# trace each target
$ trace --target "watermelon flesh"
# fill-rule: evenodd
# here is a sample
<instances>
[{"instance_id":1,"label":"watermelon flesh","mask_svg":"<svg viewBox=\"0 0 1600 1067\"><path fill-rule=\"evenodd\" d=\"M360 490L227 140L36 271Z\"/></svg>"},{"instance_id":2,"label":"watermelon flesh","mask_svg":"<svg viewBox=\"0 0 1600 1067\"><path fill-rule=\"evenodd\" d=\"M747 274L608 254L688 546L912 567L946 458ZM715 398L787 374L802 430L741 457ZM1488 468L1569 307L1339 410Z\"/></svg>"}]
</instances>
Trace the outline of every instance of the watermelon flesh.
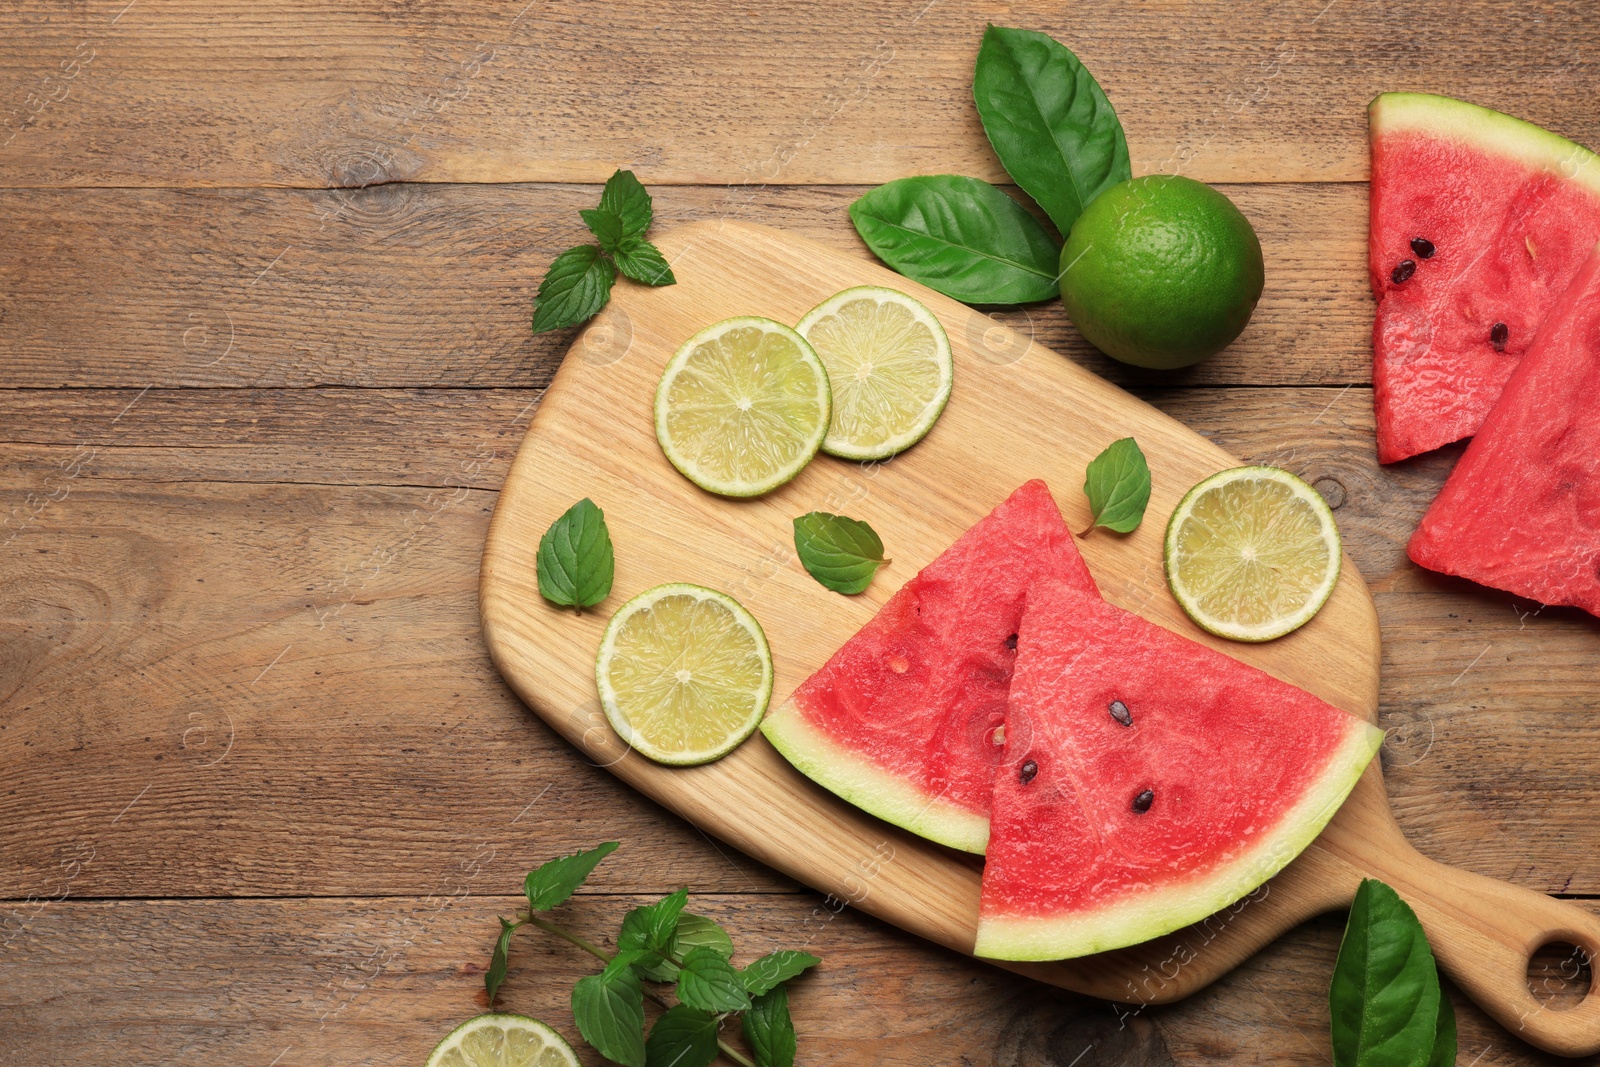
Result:
<instances>
[{"instance_id":1,"label":"watermelon flesh","mask_svg":"<svg viewBox=\"0 0 1600 1067\"><path fill-rule=\"evenodd\" d=\"M976 953L1001 960L1068 959L1144 941L1201 920L1252 891L1305 849L1336 811L1383 740L1379 729L1295 687L1085 593L1070 583L1045 579L1030 591L1009 698L1004 758L994 778L991 834L984 868Z\"/></svg>"},{"instance_id":2,"label":"watermelon flesh","mask_svg":"<svg viewBox=\"0 0 1600 1067\"><path fill-rule=\"evenodd\" d=\"M1600 251L1598 247L1551 311L1536 340L1411 539L1407 552L1417 564L1554 605L1572 605L1600 616L1600 402Z\"/></svg>"},{"instance_id":3,"label":"watermelon flesh","mask_svg":"<svg viewBox=\"0 0 1600 1067\"><path fill-rule=\"evenodd\" d=\"M981 853L987 841L991 779L1002 749L995 732L1002 725L1026 590L1035 579L1048 575L1093 594L1096 587L1044 482L1027 482L895 593L872 620L762 722L761 729L774 746L805 775L866 811L944 845Z\"/></svg>"},{"instance_id":4,"label":"watermelon flesh","mask_svg":"<svg viewBox=\"0 0 1600 1067\"><path fill-rule=\"evenodd\" d=\"M1532 341L1539 326L1600 237L1600 157L1532 124L1464 102L1428 94L1391 93L1378 96L1369 107L1372 164L1370 194L1369 277L1378 304L1374 328L1374 395L1379 461L1394 462L1474 434Z\"/></svg>"}]
</instances>

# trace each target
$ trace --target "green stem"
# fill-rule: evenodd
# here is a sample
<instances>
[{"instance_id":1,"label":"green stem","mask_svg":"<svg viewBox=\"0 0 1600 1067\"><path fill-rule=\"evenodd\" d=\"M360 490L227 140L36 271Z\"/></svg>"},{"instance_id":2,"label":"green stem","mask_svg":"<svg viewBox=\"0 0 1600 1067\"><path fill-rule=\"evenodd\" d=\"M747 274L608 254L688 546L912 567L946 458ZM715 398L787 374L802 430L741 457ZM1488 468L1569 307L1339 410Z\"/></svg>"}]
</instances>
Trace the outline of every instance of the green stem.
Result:
<instances>
[{"instance_id":1,"label":"green stem","mask_svg":"<svg viewBox=\"0 0 1600 1067\"><path fill-rule=\"evenodd\" d=\"M574 945L608 964L614 959L614 955L557 925L530 913L526 916L525 921ZM754 1062L719 1037L717 1043L719 1050L726 1056L742 1067L757 1067ZM644 994L664 1009L672 1007L669 1002L651 990L643 989Z\"/></svg>"}]
</instances>

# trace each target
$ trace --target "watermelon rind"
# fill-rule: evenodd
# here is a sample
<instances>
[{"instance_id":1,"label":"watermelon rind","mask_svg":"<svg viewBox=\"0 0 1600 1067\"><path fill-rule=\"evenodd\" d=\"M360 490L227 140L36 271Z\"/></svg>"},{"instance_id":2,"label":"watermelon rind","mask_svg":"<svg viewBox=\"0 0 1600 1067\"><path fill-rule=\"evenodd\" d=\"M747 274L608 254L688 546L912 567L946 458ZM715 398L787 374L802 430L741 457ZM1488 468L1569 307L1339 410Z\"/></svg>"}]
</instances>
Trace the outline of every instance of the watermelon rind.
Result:
<instances>
[{"instance_id":1,"label":"watermelon rind","mask_svg":"<svg viewBox=\"0 0 1600 1067\"><path fill-rule=\"evenodd\" d=\"M759 727L768 740L804 775L861 809L916 834L952 848L980 854L986 850L990 830L988 818L916 787L904 778L889 773L836 743L808 720L791 698L769 713Z\"/></svg>"},{"instance_id":2,"label":"watermelon rind","mask_svg":"<svg viewBox=\"0 0 1600 1067\"><path fill-rule=\"evenodd\" d=\"M1369 105L1369 124L1374 135L1380 137L1412 130L1439 139L1468 143L1479 151L1508 158L1527 168L1556 172L1600 194L1600 156L1584 147L1536 125L1500 112L1450 97L1424 93L1392 92L1378 95Z\"/></svg>"},{"instance_id":3,"label":"watermelon rind","mask_svg":"<svg viewBox=\"0 0 1600 1067\"><path fill-rule=\"evenodd\" d=\"M1228 907L1255 890L1293 860L1317 837L1354 787L1382 743L1385 734L1371 724L1352 718L1344 741L1328 760L1327 768L1273 829L1239 858L1194 880L1136 891L1112 906L1057 917L997 915L980 917L974 951L977 956L1010 961L1041 961L1075 958L1147 941L1197 922Z\"/></svg>"}]
</instances>

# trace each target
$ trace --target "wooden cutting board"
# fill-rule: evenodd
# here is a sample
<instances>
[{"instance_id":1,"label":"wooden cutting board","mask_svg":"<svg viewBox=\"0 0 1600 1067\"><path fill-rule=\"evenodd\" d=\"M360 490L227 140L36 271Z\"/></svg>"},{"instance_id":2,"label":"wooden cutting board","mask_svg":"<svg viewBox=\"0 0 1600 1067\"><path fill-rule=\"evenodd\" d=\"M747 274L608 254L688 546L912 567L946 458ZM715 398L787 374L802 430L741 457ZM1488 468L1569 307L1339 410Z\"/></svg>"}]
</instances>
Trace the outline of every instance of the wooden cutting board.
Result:
<instances>
[{"instance_id":1,"label":"wooden cutting board","mask_svg":"<svg viewBox=\"0 0 1600 1067\"><path fill-rule=\"evenodd\" d=\"M499 500L482 560L481 607L486 641L497 666L522 699L587 757L702 829L828 895L815 919L852 905L954 950L972 952L982 861L911 836L855 809L797 773L758 733L720 762L691 770L660 767L627 750L607 725L596 696L592 666L605 621L629 597L660 582L691 581L728 592L758 616L774 649L776 705L866 621L899 586L1026 479L1044 478L1074 530L1089 522L1082 486L1085 463L1117 437L1136 436L1151 463L1153 488L1147 520L1126 538L1097 530L1079 545L1107 599L1268 671L1370 720L1376 717L1380 655L1378 622L1370 594L1348 558L1337 590L1317 618L1293 635L1259 646L1214 639L1190 623L1164 587L1161 540L1166 517L1190 485L1239 461L1164 414L996 321L868 262L768 228L724 221L683 225L658 240L680 281L658 290L620 281L607 309L579 335L538 409ZM756 314L790 323L840 288L885 284L914 294L941 318L955 353L953 398L929 437L906 453L882 464L858 465L820 456L790 484L757 500L733 501L706 494L674 471L657 446L651 412L654 388L668 358L696 330L728 316ZM1600 957L1600 922L1574 905L1429 861L1405 843L1389 810L1377 760L1314 845L1267 886L1201 924L1146 944L1075 961L1007 966L1050 983L1138 1007L1178 999L1206 985L1290 927L1317 913L1347 906L1361 877L1379 877L1396 887L1419 913L1445 971L1496 1018L1534 1045L1571 1056L1600 1050L1600 996L1565 1011L1546 1010L1527 991L1525 962L1548 940L1572 941ZM535 559L540 534L571 504L587 495L604 510L616 548L616 582L609 600L590 612L556 609L538 596ZM872 523L894 559L861 597L842 597L813 582L794 557L791 519L811 510L839 511Z\"/></svg>"}]
</instances>

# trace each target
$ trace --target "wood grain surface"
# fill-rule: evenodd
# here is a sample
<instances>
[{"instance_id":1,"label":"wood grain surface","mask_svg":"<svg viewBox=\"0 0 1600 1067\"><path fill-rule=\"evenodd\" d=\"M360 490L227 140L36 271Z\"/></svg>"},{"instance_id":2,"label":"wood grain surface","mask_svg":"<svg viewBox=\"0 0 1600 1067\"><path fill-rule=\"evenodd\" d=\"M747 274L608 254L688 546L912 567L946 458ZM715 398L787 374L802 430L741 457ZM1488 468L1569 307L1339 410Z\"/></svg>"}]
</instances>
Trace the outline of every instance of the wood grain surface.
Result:
<instances>
[{"instance_id":1,"label":"wood grain surface","mask_svg":"<svg viewBox=\"0 0 1600 1067\"><path fill-rule=\"evenodd\" d=\"M867 185L915 171L1002 177L969 105L970 61L985 20L1052 31L1091 62L1125 119L1137 167L1222 181L1263 235L1269 288L1241 342L1185 376L1143 376L1094 356L1053 304L1008 314L1009 325L1135 392L1238 456L1289 466L1330 495L1351 557L1371 584L1385 639L1379 711L1387 794L1409 840L1431 859L1569 898L1600 897L1596 622L1415 569L1402 546L1457 454L1453 449L1383 470L1372 459L1364 248L1364 102L1386 88L1453 92L1600 144L1594 77L1600 27L1587 3L1149 0L1132 3L659 4L233 3L20 0L0 10L0 1043L5 1063L415 1064L447 1025L479 1009L490 940L525 870L546 857L611 837L626 847L572 906L573 924L599 938L639 896L686 886L752 948L805 941L823 899L676 818L595 768L523 708L491 667L476 624L475 575L497 487L573 332L528 337L530 297L549 258L584 237L576 214L615 165L633 165L655 191L662 224L726 217L776 225L866 259L843 210ZM1300 927L1197 996L1120 1021L1108 1006L976 964L845 908L811 942L826 964L795 989L804 1063L1326 1064L1326 984L1342 922L1335 914ZM564 996L584 961L530 940L515 957L505 1002L574 1034ZM1540 1055L1457 993L1463 1065L1563 1063ZM1529 971L1535 993L1570 1005L1574 959L1551 949Z\"/></svg>"}]
</instances>

